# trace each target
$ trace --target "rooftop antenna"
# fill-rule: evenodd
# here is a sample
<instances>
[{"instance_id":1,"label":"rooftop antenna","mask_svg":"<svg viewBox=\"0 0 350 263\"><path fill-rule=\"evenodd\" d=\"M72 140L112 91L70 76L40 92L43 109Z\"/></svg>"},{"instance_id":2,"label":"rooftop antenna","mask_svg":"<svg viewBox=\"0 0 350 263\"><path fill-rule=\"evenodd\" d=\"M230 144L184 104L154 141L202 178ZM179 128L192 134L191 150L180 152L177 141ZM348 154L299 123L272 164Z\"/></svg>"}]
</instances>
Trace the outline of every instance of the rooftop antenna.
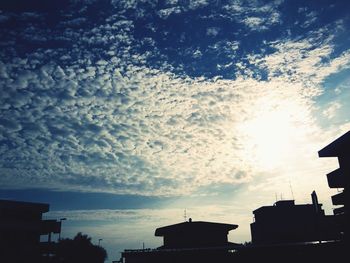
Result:
<instances>
[{"instance_id":1,"label":"rooftop antenna","mask_svg":"<svg viewBox=\"0 0 350 263\"><path fill-rule=\"evenodd\" d=\"M289 181L289 184L292 196L293 200L295 200L293 191L290 179Z\"/></svg>"},{"instance_id":2,"label":"rooftop antenna","mask_svg":"<svg viewBox=\"0 0 350 263\"><path fill-rule=\"evenodd\" d=\"M186 223L187 219L186 208L184 211L184 220Z\"/></svg>"},{"instance_id":3,"label":"rooftop antenna","mask_svg":"<svg viewBox=\"0 0 350 263\"><path fill-rule=\"evenodd\" d=\"M312 202L316 212L318 213L319 211L320 206L318 202L318 198L316 193L314 190L311 195L312 199Z\"/></svg>"},{"instance_id":4,"label":"rooftop antenna","mask_svg":"<svg viewBox=\"0 0 350 263\"><path fill-rule=\"evenodd\" d=\"M277 191L276 193L275 191L275 195L276 203L278 200Z\"/></svg>"}]
</instances>

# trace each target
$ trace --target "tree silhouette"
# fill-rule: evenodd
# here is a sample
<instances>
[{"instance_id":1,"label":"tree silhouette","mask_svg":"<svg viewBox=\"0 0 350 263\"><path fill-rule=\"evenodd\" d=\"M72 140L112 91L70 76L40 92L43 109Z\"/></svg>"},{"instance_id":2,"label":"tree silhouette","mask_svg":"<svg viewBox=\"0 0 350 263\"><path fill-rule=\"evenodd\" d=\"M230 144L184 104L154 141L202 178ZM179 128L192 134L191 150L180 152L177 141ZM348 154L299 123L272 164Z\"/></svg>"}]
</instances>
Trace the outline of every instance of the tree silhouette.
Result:
<instances>
[{"instance_id":1,"label":"tree silhouette","mask_svg":"<svg viewBox=\"0 0 350 263\"><path fill-rule=\"evenodd\" d=\"M91 242L91 237L90 237L79 232L73 239L64 239L60 240L57 246L56 254L56 258L57 262L64 263L77 263L81 262L88 263L102 263L106 260L107 256L106 250L102 246L93 245Z\"/></svg>"}]
</instances>

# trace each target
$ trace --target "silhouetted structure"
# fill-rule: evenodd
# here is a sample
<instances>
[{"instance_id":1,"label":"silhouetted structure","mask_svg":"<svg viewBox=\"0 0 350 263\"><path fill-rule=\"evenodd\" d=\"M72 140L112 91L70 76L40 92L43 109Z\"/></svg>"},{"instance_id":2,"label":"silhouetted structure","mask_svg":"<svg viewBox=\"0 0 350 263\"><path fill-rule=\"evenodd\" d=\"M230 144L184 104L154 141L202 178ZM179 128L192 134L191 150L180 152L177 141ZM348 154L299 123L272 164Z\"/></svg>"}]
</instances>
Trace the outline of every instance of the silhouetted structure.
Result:
<instances>
[{"instance_id":1,"label":"silhouetted structure","mask_svg":"<svg viewBox=\"0 0 350 263\"><path fill-rule=\"evenodd\" d=\"M188 220L190 221L177 224L167 226L156 229L155 236L159 236L163 237L164 245L158 249L169 249L192 248L219 247L226 247L233 244L228 241L227 235L229 231L237 228L239 225L207 222L198 221L193 223L191 219Z\"/></svg>"},{"instance_id":2,"label":"silhouetted structure","mask_svg":"<svg viewBox=\"0 0 350 263\"><path fill-rule=\"evenodd\" d=\"M337 226L337 222L333 216L326 216L322 208L322 204L318 203L316 192L312 192L312 198L313 204L304 204L296 205L294 200L282 200L277 202L272 206L263 206L253 212L255 221L251 225L252 244L259 245L282 244L289 243L308 242L317 241L336 240L340 240L340 231Z\"/></svg>"},{"instance_id":3,"label":"silhouetted structure","mask_svg":"<svg viewBox=\"0 0 350 263\"><path fill-rule=\"evenodd\" d=\"M0 200L0 246L1 250L0 257L0 262L42 262L44 258L43 255L48 255L52 253L54 249L51 242L51 233L59 233L61 229L61 223L55 220L42 220L42 214L49 211L49 204L23 202L4 200ZM40 242L40 237L44 235L46 238L47 242Z\"/></svg>"},{"instance_id":4,"label":"silhouetted structure","mask_svg":"<svg viewBox=\"0 0 350 263\"><path fill-rule=\"evenodd\" d=\"M339 168L328 174L327 173L328 184L330 188L343 188L343 191L333 196L332 197L332 204L338 206L342 206L334 209L334 213L342 224L342 229L344 233L346 240L349 241L349 226L350 222L349 209L349 202L350 194L349 196L350 172L350 131L349 131L343 135L322 149L318 153L320 157L337 157L339 164Z\"/></svg>"},{"instance_id":5,"label":"silhouetted structure","mask_svg":"<svg viewBox=\"0 0 350 263\"><path fill-rule=\"evenodd\" d=\"M240 245L229 242L227 236L229 231L236 229L239 225L197 221L193 221L190 219L189 221L159 228L156 229L155 236L163 237L164 241L164 245L156 249L126 250L122 253L122 257L125 263L158 262L219 262L216 260L227 257L230 250L236 249Z\"/></svg>"}]
</instances>

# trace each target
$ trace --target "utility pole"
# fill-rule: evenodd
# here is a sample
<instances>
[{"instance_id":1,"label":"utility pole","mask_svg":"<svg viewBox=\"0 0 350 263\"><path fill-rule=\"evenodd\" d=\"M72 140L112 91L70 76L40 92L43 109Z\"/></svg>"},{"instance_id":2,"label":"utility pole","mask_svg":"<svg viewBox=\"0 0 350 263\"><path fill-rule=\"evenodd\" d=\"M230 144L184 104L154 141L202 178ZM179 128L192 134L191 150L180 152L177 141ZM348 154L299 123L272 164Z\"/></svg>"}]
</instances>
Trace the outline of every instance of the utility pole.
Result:
<instances>
[{"instance_id":1,"label":"utility pole","mask_svg":"<svg viewBox=\"0 0 350 263\"><path fill-rule=\"evenodd\" d=\"M62 221L64 221L68 219L66 218L61 218L60 221L61 225L60 226L59 238L58 239L60 242L61 238L62 224Z\"/></svg>"}]
</instances>

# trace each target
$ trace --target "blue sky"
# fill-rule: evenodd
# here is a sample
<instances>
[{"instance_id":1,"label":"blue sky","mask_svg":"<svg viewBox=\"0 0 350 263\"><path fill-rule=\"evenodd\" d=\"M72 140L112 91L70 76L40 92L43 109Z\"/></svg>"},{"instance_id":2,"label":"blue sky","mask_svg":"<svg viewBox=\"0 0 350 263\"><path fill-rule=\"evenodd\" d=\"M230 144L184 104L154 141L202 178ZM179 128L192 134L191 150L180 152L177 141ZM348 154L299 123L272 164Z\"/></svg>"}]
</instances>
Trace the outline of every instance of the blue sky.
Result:
<instances>
[{"instance_id":1,"label":"blue sky","mask_svg":"<svg viewBox=\"0 0 350 263\"><path fill-rule=\"evenodd\" d=\"M330 196L333 192L328 189L325 174L337 168L336 160L319 159L316 152L350 128L349 108L350 94L350 22L348 1L282 1L239 0L225 1L193 0L144 1L140 0L101 0L31 1L13 0L0 2L0 198L51 203L51 213L47 216L55 218L65 217L63 236L73 236L78 230L90 234L96 242L102 238L112 260L125 248L142 248L142 242L151 247L159 246L162 241L152 236L156 227L182 221L184 210L195 220L210 220L241 225L230 237L230 241L241 242L250 240L249 224L252 220L252 211L262 205L268 205L281 198L295 198L297 203L311 202L309 194L316 189L327 213L331 213Z\"/></svg>"}]
</instances>

